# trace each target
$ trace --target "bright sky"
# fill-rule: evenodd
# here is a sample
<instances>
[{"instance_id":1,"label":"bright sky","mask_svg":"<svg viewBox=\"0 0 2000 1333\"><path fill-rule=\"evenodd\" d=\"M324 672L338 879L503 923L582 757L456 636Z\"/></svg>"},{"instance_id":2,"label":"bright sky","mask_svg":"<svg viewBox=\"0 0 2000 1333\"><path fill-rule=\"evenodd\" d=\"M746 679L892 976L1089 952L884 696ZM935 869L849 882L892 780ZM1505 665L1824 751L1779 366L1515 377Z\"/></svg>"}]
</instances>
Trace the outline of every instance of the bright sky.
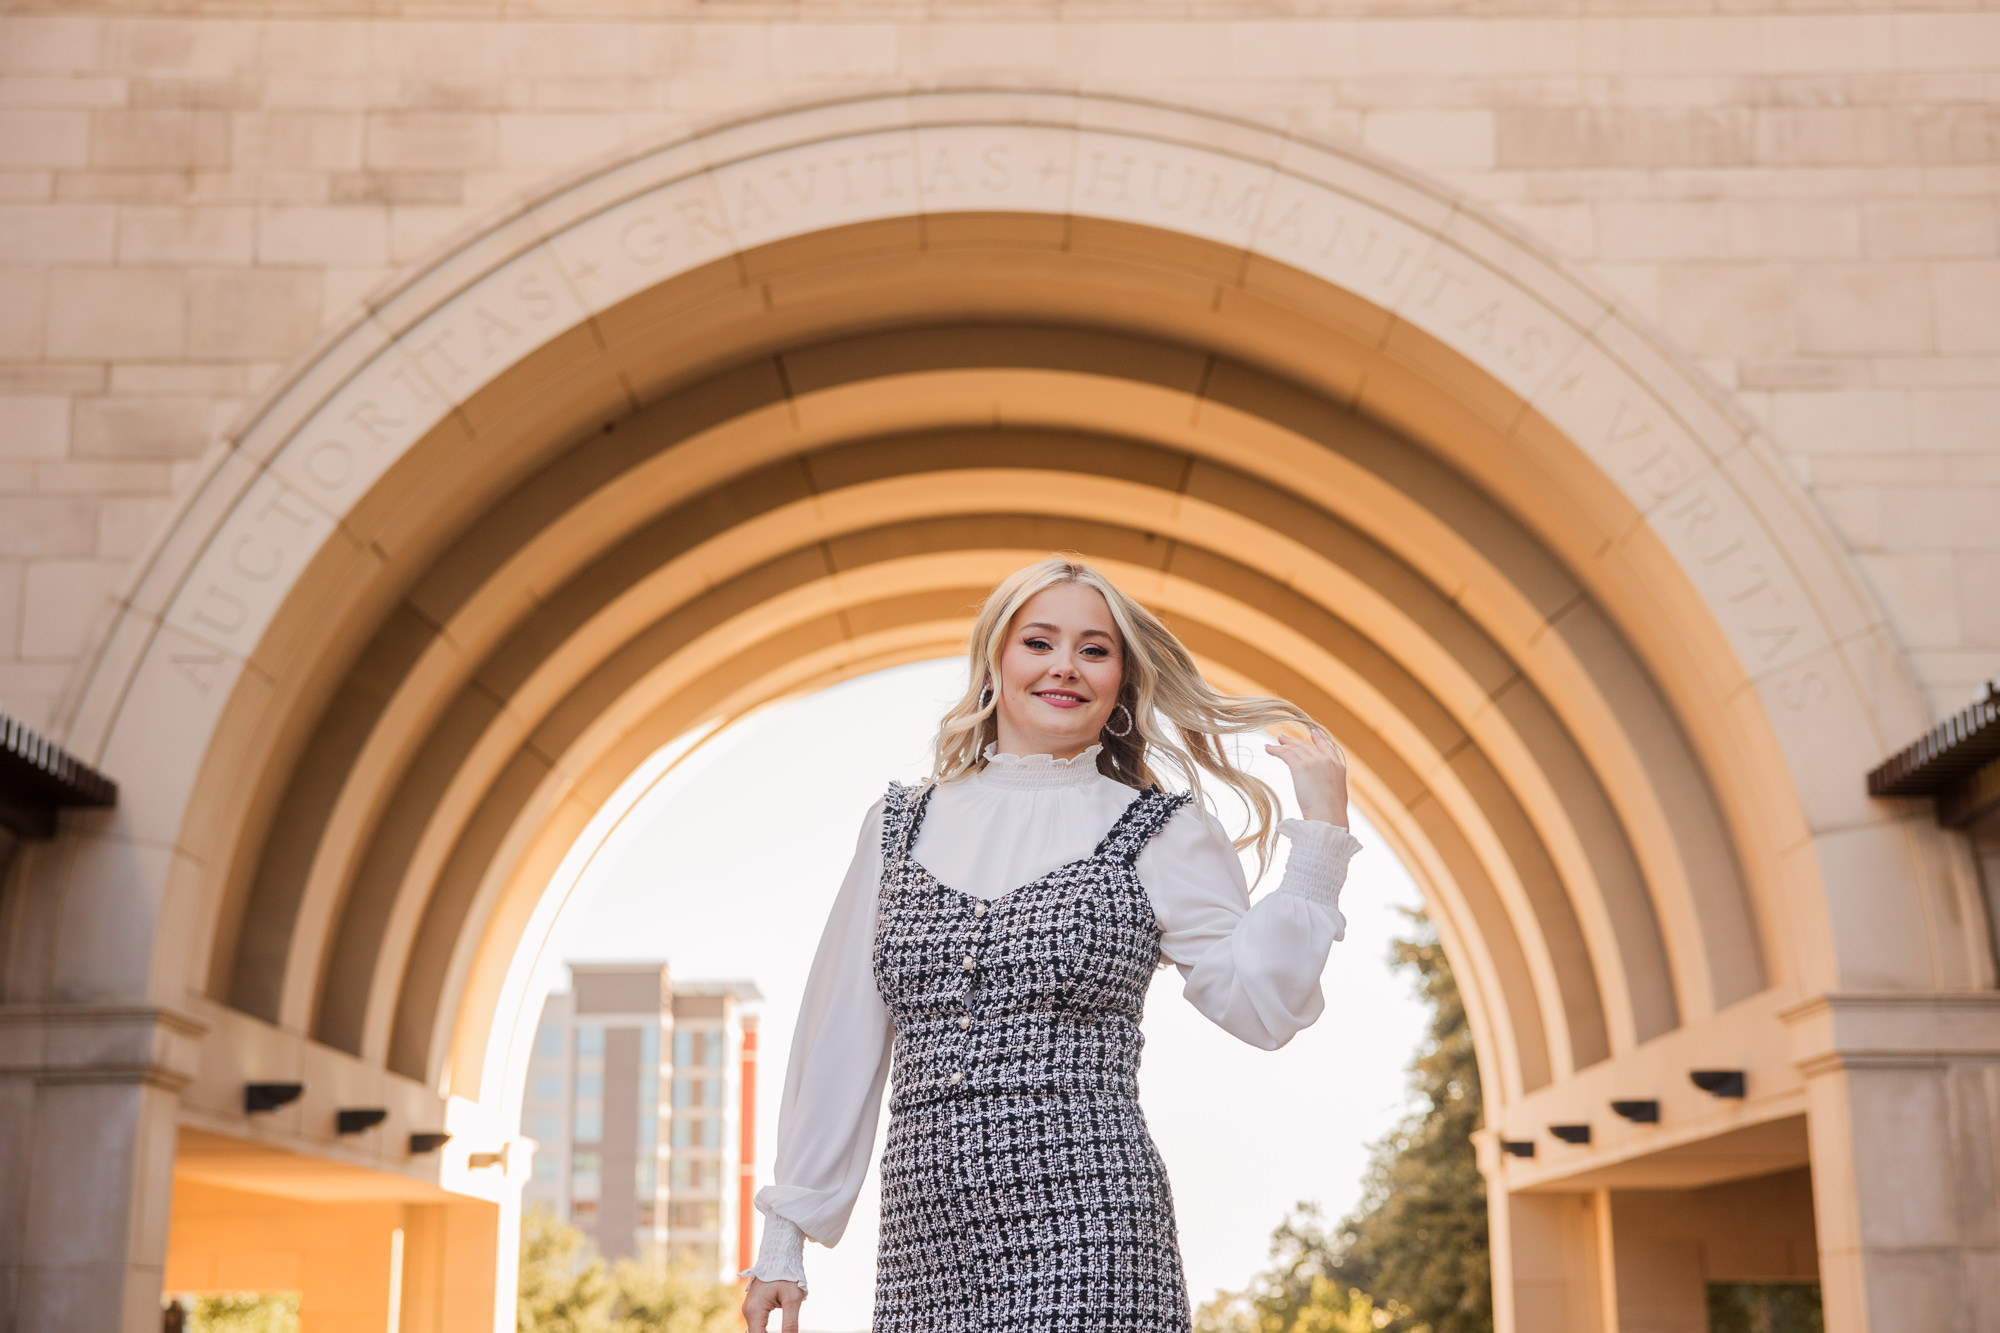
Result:
<instances>
[{"instance_id":1,"label":"bright sky","mask_svg":"<svg viewBox=\"0 0 2000 1333\"><path fill-rule=\"evenodd\" d=\"M913 781L925 774L936 720L963 689L964 662L951 659L879 672L754 715L710 740L647 794L581 880L547 957L576 962L666 958L678 980L749 977L764 991L757 1153L762 1185L775 1152L777 1102L804 980L864 814L892 777ZM1398 907L1420 903L1412 881L1357 812L1353 827L1365 846L1352 863L1341 903L1349 925L1325 972L1326 1014L1279 1052L1259 1052L1220 1030L1181 999L1179 972L1163 968L1149 998L1141 1082L1144 1112L1170 1172L1190 1293L1197 1304L1222 1287L1239 1288L1266 1260L1269 1233L1298 1199L1318 1199L1332 1217L1344 1213L1356 1199L1369 1145L1396 1121L1404 1104L1405 1068L1421 1035L1425 1013L1387 961L1389 940L1405 928ZM809 1294L801 1321L807 1333L849 1333L869 1327L877 1217L876 1177L872 1169L847 1233L835 1249L807 1246ZM1288 771L1251 739L1241 760L1278 790L1294 814ZM1232 830L1242 819L1231 801L1218 812ZM551 963L543 982L566 985L561 965ZM1281 862L1252 893L1268 892L1279 880Z\"/></svg>"}]
</instances>

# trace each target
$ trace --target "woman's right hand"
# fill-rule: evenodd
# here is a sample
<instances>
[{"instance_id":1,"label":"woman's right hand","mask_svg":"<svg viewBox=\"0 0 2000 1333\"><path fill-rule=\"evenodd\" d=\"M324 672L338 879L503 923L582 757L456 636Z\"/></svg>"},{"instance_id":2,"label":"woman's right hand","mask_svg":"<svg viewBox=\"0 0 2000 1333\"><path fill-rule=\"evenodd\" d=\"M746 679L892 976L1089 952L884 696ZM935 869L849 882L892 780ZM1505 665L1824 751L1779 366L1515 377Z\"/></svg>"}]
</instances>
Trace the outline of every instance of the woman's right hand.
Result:
<instances>
[{"instance_id":1,"label":"woman's right hand","mask_svg":"<svg viewBox=\"0 0 2000 1333\"><path fill-rule=\"evenodd\" d=\"M798 1333L800 1308L806 1294L804 1287L793 1281L769 1281L752 1277L741 1311L751 1333L769 1333L768 1317L774 1309L781 1312L780 1333Z\"/></svg>"}]
</instances>

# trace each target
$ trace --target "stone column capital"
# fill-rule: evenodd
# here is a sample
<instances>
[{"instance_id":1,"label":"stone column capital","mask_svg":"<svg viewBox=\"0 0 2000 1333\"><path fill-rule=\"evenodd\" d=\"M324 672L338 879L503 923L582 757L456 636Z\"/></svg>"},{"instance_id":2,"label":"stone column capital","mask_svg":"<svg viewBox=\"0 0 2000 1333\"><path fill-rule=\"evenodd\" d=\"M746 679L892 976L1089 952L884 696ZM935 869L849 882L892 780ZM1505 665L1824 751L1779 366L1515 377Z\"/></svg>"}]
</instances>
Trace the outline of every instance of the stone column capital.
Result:
<instances>
[{"instance_id":1,"label":"stone column capital","mask_svg":"<svg viewBox=\"0 0 2000 1333\"><path fill-rule=\"evenodd\" d=\"M141 1083L176 1095L190 1083L196 1072L198 1046L209 1026L185 1012L160 1006L31 1004L0 1006L0 1076L28 1077L39 1083Z\"/></svg>"},{"instance_id":2,"label":"stone column capital","mask_svg":"<svg viewBox=\"0 0 2000 1333\"><path fill-rule=\"evenodd\" d=\"M1951 992L1831 992L1813 996L1778 1013L1789 1033L1793 1063L1808 1078L1835 1071L1860 1068L1929 1068L1960 1060L2000 1060L2000 992L1967 990Z\"/></svg>"}]
</instances>

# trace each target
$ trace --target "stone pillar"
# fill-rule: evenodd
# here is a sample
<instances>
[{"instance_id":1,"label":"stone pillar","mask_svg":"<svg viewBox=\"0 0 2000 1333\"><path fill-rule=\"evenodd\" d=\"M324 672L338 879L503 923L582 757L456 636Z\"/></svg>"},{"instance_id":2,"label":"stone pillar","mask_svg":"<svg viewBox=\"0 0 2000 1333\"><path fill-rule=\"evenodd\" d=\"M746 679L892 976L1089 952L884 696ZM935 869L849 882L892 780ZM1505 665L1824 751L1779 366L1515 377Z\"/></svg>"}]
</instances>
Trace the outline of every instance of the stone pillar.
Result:
<instances>
[{"instance_id":1,"label":"stone pillar","mask_svg":"<svg viewBox=\"0 0 2000 1333\"><path fill-rule=\"evenodd\" d=\"M1814 1198L1827 1333L1897 1333L1908 1328L1934 1333L2000 1333L2000 1162L2000 994L1969 992L1956 995L1824 995L1786 1012L1797 1060L1807 1077Z\"/></svg>"},{"instance_id":2,"label":"stone pillar","mask_svg":"<svg viewBox=\"0 0 2000 1333\"><path fill-rule=\"evenodd\" d=\"M1489 1174L1488 1188L1496 1333L1611 1333L1604 1321L1599 1242L1599 1201L1588 1193L1510 1194Z\"/></svg>"},{"instance_id":3,"label":"stone pillar","mask_svg":"<svg viewBox=\"0 0 2000 1333\"><path fill-rule=\"evenodd\" d=\"M187 1083L202 1025L183 1015L147 1006L0 1006L0 1328L65 1333L86 1330L157 1333L167 1236L179 1091Z\"/></svg>"},{"instance_id":4,"label":"stone pillar","mask_svg":"<svg viewBox=\"0 0 2000 1333\"><path fill-rule=\"evenodd\" d=\"M512 1333L516 1325L512 1300L495 1301L498 1290L513 1291L514 1274L502 1260L518 1250L518 1191L512 1192L516 1200L511 1204L472 1200L409 1206L405 1211L406 1236L401 1333Z\"/></svg>"}]
</instances>

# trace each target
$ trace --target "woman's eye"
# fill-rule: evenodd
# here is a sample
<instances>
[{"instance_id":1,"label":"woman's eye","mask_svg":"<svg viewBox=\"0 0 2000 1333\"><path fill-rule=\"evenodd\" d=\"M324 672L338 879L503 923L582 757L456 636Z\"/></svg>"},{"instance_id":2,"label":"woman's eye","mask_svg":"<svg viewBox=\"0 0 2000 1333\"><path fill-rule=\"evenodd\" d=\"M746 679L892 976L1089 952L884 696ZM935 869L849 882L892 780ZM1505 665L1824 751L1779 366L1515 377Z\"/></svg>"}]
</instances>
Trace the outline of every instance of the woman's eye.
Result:
<instances>
[{"instance_id":1,"label":"woman's eye","mask_svg":"<svg viewBox=\"0 0 2000 1333\"><path fill-rule=\"evenodd\" d=\"M1024 641L1024 644L1032 649L1039 650L1047 649L1049 645L1047 640L1040 638L1030 638Z\"/></svg>"}]
</instances>

